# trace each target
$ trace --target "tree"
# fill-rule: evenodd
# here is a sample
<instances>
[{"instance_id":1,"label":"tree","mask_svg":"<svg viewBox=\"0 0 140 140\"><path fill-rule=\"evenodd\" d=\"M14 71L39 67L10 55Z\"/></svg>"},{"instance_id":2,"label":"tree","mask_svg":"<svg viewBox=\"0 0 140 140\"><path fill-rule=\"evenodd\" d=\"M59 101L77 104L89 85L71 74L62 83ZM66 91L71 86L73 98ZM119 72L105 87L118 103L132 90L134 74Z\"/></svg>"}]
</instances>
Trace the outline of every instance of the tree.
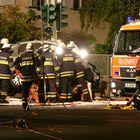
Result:
<instances>
[{"instance_id":1,"label":"tree","mask_svg":"<svg viewBox=\"0 0 140 140\"><path fill-rule=\"evenodd\" d=\"M15 43L21 41L37 39L40 39L41 35L40 27L39 27L38 23L38 19L36 14L33 10L29 10L27 13L21 12L20 8L16 6L7 6L0 14L0 38L4 38L4 37L8 38L11 43Z\"/></svg>"},{"instance_id":2,"label":"tree","mask_svg":"<svg viewBox=\"0 0 140 140\"><path fill-rule=\"evenodd\" d=\"M99 44L98 46L102 47L99 49L95 49L100 52L96 52L99 53L104 53L111 53L113 48L115 36L119 29L121 25L125 23L126 22L126 18L130 15L135 17L137 19L140 11L140 4L138 0L85 0L87 1L83 1L83 5L80 11L81 26L83 30L88 31L88 29L95 28L97 27L100 22L105 21L109 22L110 24L110 29L107 40L106 39L106 44L102 45ZM104 47L106 46L107 48Z\"/></svg>"}]
</instances>

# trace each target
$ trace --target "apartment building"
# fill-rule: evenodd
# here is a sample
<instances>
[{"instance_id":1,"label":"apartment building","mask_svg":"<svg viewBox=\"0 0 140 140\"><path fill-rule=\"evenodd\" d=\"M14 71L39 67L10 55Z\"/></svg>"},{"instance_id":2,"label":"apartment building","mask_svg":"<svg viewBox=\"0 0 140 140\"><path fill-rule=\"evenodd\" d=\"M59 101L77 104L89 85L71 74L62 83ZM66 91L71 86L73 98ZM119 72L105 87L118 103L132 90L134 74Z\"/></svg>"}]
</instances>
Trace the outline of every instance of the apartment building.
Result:
<instances>
[{"instance_id":1,"label":"apartment building","mask_svg":"<svg viewBox=\"0 0 140 140\"><path fill-rule=\"evenodd\" d=\"M102 26L94 30L92 30L87 33L81 31L81 27L79 11L78 11L81 6L82 8L82 0L62 0L62 5L69 7L68 8L68 26L64 28L63 29L59 34L58 32L58 38L68 41L73 40L78 44L83 45L91 45L88 42L87 37L86 37L88 33L93 34L96 38L96 43L104 43L106 39L106 37L108 30L105 26L107 25L100 25ZM40 5L40 1L42 3L49 1L49 0L0 0L0 10L2 10L3 9L5 5L16 5L20 7L22 11L27 11L29 6L36 6ZM50 0L52 3L54 0ZM57 0L56 1L59 1L61 0L59 0Z\"/></svg>"}]
</instances>

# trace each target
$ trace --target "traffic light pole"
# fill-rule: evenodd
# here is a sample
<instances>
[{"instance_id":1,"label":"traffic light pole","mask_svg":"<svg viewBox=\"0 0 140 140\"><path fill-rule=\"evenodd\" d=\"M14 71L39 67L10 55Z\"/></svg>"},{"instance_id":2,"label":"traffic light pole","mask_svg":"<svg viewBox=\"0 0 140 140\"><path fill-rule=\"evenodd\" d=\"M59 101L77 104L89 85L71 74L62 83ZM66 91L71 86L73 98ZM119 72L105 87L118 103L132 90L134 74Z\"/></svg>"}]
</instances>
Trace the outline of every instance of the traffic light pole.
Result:
<instances>
[{"instance_id":1,"label":"traffic light pole","mask_svg":"<svg viewBox=\"0 0 140 140\"><path fill-rule=\"evenodd\" d=\"M56 19L53 23L53 33L51 39L51 40L55 40L56 42L57 38L57 34L56 23ZM56 1L55 0L51 0L51 4L56 5Z\"/></svg>"},{"instance_id":2,"label":"traffic light pole","mask_svg":"<svg viewBox=\"0 0 140 140\"><path fill-rule=\"evenodd\" d=\"M52 42L53 40L56 41L57 39L57 32L56 25L56 21L54 21L53 24L53 34L51 38Z\"/></svg>"}]
</instances>

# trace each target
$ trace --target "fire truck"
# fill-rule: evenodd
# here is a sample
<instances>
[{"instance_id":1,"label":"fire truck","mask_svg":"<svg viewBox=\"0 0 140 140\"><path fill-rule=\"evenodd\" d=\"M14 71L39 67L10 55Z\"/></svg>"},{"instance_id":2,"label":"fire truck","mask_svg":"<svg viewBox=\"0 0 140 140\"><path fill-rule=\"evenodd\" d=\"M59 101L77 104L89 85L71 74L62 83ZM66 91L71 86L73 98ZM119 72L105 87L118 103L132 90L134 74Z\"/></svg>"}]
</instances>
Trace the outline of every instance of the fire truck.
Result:
<instances>
[{"instance_id":1,"label":"fire truck","mask_svg":"<svg viewBox=\"0 0 140 140\"><path fill-rule=\"evenodd\" d=\"M140 53L140 20L136 20L132 19L134 20L129 20L128 23L122 26L121 27L115 41L115 45L113 50L113 54L111 58L111 77L112 75L111 82L111 87L110 94L114 96L115 95L128 95L132 96L135 91L136 91L137 87L136 83L135 82L135 69L138 57L139 57Z\"/></svg>"}]
</instances>

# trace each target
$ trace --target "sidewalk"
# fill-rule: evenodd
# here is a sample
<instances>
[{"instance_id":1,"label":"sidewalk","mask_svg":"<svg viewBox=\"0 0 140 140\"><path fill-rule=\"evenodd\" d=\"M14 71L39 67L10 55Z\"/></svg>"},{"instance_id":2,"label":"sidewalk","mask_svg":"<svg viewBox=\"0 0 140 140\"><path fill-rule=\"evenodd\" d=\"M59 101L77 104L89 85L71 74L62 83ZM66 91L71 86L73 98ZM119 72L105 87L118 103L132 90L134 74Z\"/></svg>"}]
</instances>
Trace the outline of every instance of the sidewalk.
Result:
<instances>
[{"instance_id":1,"label":"sidewalk","mask_svg":"<svg viewBox=\"0 0 140 140\"><path fill-rule=\"evenodd\" d=\"M107 105L111 104L115 105L116 104L121 105L125 105L127 103L126 98L128 97L120 97L106 98L96 97L95 99L90 102L85 102L79 101L69 102L61 103L63 102L55 103L47 103L44 105L49 106L64 105L62 104L66 105L70 105L74 106L73 105L79 106L83 105L81 106L86 105ZM17 105L22 105L22 100L21 98L7 97L7 101L8 99L9 103L0 103L0 105L12 105L10 106ZM37 104L33 102L34 103L30 103L30 105L37 105Z\"/></svg>"}]
</instances>

